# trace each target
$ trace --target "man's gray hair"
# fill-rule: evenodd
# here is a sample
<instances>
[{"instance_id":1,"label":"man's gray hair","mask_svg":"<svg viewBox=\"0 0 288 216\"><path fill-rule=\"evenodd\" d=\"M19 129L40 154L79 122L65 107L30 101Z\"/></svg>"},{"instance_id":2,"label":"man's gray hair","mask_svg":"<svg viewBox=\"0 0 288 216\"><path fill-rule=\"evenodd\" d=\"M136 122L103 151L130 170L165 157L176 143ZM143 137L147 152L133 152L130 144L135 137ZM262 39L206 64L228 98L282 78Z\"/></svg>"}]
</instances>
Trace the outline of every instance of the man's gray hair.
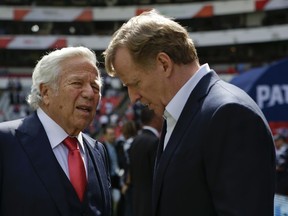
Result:
<instances>
[{"instance_id":1,"label":"man's gray hair","mask_svg":"<svg viewBox=\"0 0 288 216\"><path fill-rule=\"evenodd\" d=\"M98 63L94 51L82 46L76 47L66 47L61 49L55 50L45 55L39 60L34 69L32 77L32 82L31 91L27 98L28 103L32 109L38 109L39 105L42 100L42 97L40 93L40 84L46 84L50 85L53 89L58 90L58 78L61 71L61 63L65 60L74 57L80 56L88 59L94 63L96 67Z\"/></svg>"}]
</instances>

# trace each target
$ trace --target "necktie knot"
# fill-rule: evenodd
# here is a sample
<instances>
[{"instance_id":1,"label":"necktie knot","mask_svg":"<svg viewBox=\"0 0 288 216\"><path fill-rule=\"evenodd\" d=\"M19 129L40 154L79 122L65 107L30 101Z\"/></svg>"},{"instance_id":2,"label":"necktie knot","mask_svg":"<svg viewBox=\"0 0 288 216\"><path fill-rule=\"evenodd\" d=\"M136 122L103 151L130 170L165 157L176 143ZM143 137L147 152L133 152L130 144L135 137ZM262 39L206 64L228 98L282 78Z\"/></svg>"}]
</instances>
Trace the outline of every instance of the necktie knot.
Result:
<instances>
[{"instance_id":1,"label":"necktie knot","mask_svg":"<svg viewBox=\"0 0 288 216\"><path fill-rule=\"evenodd\" d=\"M67 147L69 151L73 151L77 149L78 149L77 140L75 137L70 137L68 136L63 142L63 144Z\"/></svg>"}]
</instances>

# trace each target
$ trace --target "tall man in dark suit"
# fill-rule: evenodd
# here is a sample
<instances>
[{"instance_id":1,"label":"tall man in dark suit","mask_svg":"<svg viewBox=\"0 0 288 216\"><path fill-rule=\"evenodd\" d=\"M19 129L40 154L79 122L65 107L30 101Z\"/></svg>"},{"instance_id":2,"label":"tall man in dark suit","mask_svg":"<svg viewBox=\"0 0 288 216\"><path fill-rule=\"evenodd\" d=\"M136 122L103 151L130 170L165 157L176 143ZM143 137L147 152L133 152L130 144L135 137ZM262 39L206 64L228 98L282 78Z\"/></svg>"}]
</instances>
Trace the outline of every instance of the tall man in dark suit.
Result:
<instances>
[{"instance_id":1,"label":"tall man in dark suit","mask_svg":"<svg viewBox=\"0 0 288 216\"><path fill-rule=\"evenodd\" d=\"M195 47L186 29L173 20L163 16L153 10L132 18L115 33L108 47L104 53L106 70L111 75L117 75L127 88L132 103L139 101L147 105L159 115L164 115L165 122L157 156L156 168L153 183L153 205L152 216L218 216L222 215L237 216L273 216L275 173L275 154L272 136L268 125L261 111L252 99L244 92L238 88L221 80L208 64L200 65Z\"/></svg>"},{"instance_id":2,"label":"tall man in dark suit","mask_svg":"<svg viewBox=\"0 0 288 216\"><path fill-rule=\"evenodd\" d=\"M132 190L132 208L133 216L148 216L152 214L152 187L154 168L155 161L157 149L159 141L160 132L162 127L163 120L161 116L155 115L154 111L148 109L150 108L146 107L141 110L140 119L142 124L142 128L140 132L134 139L131 145L130 152L129 150L130 160L129 172L130 174L130 186Z\"/></svg>"},{"instance_id":3,"label":"tall man in dark suit","mask_svg":"<svg viewBox=\"0 0 288 216\"><path fill-rule=\"evenodd\" d=\"M99 215L110 216L111 212L110 178L109 179L107 157L103 145L82 132L94 118L101 95L101 78L94 52L84 47L70 47L54 51L44 56L37 64L33 72L31 93L28 98L28 102L36 111L26 118L0 124L0 216L78 216L82 215L93 216ZM65 142L67 138L74 141L70 144ZM68 145L74 145L73 149Z\"/></svg>"}]
</instances>

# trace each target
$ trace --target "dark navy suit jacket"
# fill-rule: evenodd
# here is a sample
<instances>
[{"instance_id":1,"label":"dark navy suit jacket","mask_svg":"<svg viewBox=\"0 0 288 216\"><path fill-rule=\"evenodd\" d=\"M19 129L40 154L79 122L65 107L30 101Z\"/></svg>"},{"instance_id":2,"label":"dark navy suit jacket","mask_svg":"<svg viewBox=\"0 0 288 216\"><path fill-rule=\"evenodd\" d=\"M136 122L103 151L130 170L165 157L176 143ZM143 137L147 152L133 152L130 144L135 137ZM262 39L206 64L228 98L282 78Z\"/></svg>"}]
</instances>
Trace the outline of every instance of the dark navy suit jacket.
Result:
<instances>
[{"instance_id":1,"label":"dark navy suit jacket","mask_svg":"<svg viewBox=\"0 0 288 216\"><path fill-rule=\"evenodd\" d=\"M152 212L152 189L153 173L156 155L159 139L152 131L147 129L143 129L140 134L135 137L133 141L129 152L130 158L130 172L131 176L132 198L132 206L133 216L151 216Z\"/></svg>"},{"instance_id":2,"label":"dark navy suit jacket","mask_svg":"<svg viewBox=\"0 0 288 216\"><path fill-rule=\"evenodd\" d=\"M273 216L273 204L275 177L275 155L273 141L269 127L261 111L255 103L245 92L234 86L219 79L215 72L211 71L202 78L190 95L170 138L165 150L157 161L153 184L153 216L226 216Z\"/></svg>"},{"instance_id":3,"label":"dark navy suit jacket","mask_svg":"<svg viewBox=\"0 0 288 216\"><path fill-rule=\"evenodd\" d=\"M35 111L34 113L24 119L0 123L0 216L48 216L97 215L110 216L111 210L110 180L107 171L107 160L103 145L84 134L83 138L85 146L89 153L88 182L88 189L86 192L85 203L81 204L77 197L72 185L59 164L53 152L47 136L43 127Z\"/></svg>"}]
</instances>

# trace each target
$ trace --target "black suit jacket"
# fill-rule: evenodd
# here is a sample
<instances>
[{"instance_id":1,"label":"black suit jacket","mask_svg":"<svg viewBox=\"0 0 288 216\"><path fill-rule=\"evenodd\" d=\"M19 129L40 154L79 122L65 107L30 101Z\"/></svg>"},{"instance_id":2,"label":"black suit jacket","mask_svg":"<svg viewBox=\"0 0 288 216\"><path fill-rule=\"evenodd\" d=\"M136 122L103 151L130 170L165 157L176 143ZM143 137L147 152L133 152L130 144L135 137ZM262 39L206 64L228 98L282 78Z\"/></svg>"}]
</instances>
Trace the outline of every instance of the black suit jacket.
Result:
<instances>
[{"instance_id":1,"label":"black suit jacket","mask_svg":"<svg viewBox=\"0 0 288 216\"><path fill-rule=\"evenodd\" d=\"M62 216L81 215L85 213L85 208L81 214L81 209L77 212L73 210L80 206L80 200L77 204L76 194L70 182L55 157L44 129L35 111L33 114L21 120L6 122L0 124L0 216L15 216L19 215L26 216ZM92 174L88 172L88 188L99 187L100 191L95 192L98 194L91 194L91 191L87 192L86 201L90 197L95 197L96 206L90 206L91 211L86 215L101 215L110 216L111 208L111 198L109 190L110 185L107 170L106 154L101 144L84 134L84 142L87 149L90 154L90 166L94 165L94 169L99 185L94 185L97 180L90 181L89 175Z\"/></svg>"},{"instance_id":2,"label":"black suit jacket","mask_svg":"<svg viewBox=\"0 0 288 216\"><path fill-rule=\"evenodd\" d=\"M219 79L216 73L212 71L203 77L192 92L183 110L171 136L167 146L157 164L153 187L153 216L218 216L222 215L237 216L272 216L275 178L275 155L273 141L268 125L261 111L251 98L244 92L238 88Z\"/></svg>"},{"instance_id":3,"label":"black suit jacket","mask_svg":"<svg viewBox=\"0 0 288 216\"><path fill-rule=\"evenodd\" d=\"M154 167L157 149L159 140L157 136L151 131L147 129L143 129L141 133L135 137L131 145L131 148L129 152L130 158L130 172L131 176L132 198L132 206L133 216L151 216L152 212L152 187Z\"/></svg>"}]
</instances>

